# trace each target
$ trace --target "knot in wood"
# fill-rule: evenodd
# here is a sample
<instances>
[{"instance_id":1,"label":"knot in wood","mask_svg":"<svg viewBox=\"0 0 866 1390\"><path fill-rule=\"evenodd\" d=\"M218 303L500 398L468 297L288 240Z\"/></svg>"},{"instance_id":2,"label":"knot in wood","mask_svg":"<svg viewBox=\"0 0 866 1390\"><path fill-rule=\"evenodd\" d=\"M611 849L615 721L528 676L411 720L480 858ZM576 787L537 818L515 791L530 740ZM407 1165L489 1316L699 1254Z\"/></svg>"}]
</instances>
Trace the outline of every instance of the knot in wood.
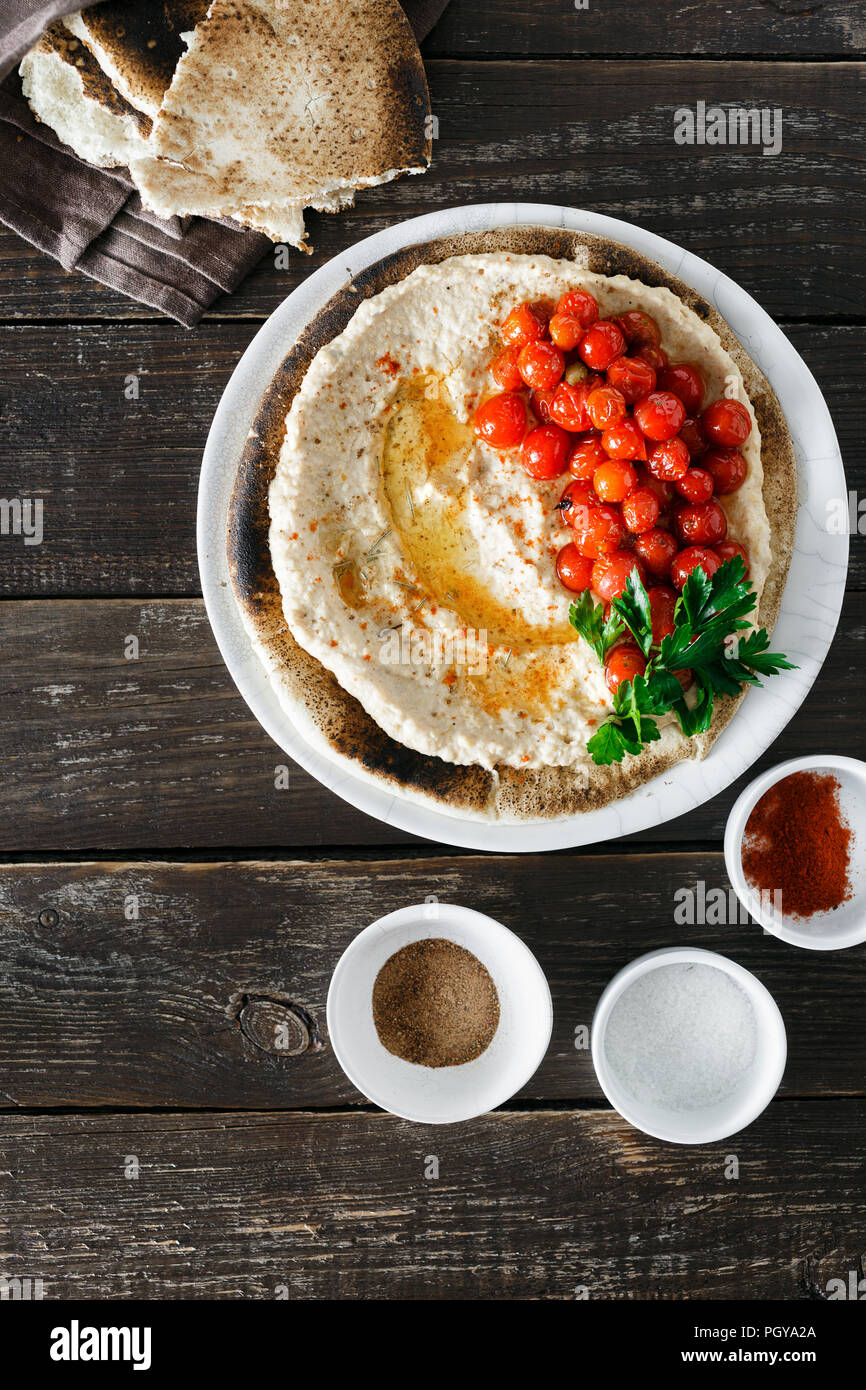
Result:
<instances>
[{"instance_id":1,"label":"knot in wood","mask_svg":"<svg viewBox=\"0 0 866 1390\"><path fill-rule=\"evenodd\" d=\"M245 996L238 1014L238 1022L245 1037L259 1049L278 1056L297 1056L309 1051L318 1051L321 1047L316 1021L306 1010L296 1004L263 996Z\"/></svg>"}]
</instances>

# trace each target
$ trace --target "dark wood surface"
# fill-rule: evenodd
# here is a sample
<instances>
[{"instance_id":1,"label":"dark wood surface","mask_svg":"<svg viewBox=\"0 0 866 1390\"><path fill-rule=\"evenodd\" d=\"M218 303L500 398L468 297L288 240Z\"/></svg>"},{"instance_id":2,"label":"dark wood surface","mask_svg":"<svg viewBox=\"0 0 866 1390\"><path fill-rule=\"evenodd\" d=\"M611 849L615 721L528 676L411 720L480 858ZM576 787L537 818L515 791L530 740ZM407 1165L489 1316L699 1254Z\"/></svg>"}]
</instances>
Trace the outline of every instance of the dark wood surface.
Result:
<instances>
[{"instance_id":1,"label":"dark wood surface","mask_svg":"<svg viewBox=\"0 0 866 1390\"><path fill-rule=\"evenodd\" d=\"M861 408L866 340L865 15L860 0L708 0L659 6L455 0L424 46L439 131L431 173L368 192L344 216L311 218L315 254L278 271L271 256L192 333L43 257L9 233L0 233L0 496L43 496L46 540L37 548L0 536L0 749L0 1274L42 1277L47 1297L572 1298L816 1299L863 1260L866 1041L862 1034L865 950L807 955L763 935L753 925L677 926L673 893L698 882L724 887L721 833L739 783L691 815L625 841L544 857L478 856L424 843L366 818L293 767L287 791L273 786L284 757L250 717L219 657L200 599L193 534L198 467L210 419L233 367L265 317L316 265L390 222L452 204L514 198L584 206L649 227L728 271L778 319L821 383L836 424L852 489L866 488ZM323 1003L341 949L373 917L431 894L488 912L523 935L549 975L556 1013L552 1046L536 1077L504 1110L453 1129L414 1128L367 1107L339 1069L328 1042ZM757 973L780 1002L791 1050L781 1094L757 1123L724 1144L682 1150L641 1136L605 1105L586 1051L573 1046L607 979L635 954L680 940L724 951ZM855 536L846 606L827 664L805 704L759 765L817 749L862 754L866 563ZM782 108L783 153L676 146L672 113L703 100ZM293 1056L270 1047L275 1021L289 1027ZM126 636L139 637L139 660L124 659ZM739 1178L726 1177L726 1156L739 1159ZM138 399L123 394L127 377L138 377Z\"/></svg>"}]
</instances>

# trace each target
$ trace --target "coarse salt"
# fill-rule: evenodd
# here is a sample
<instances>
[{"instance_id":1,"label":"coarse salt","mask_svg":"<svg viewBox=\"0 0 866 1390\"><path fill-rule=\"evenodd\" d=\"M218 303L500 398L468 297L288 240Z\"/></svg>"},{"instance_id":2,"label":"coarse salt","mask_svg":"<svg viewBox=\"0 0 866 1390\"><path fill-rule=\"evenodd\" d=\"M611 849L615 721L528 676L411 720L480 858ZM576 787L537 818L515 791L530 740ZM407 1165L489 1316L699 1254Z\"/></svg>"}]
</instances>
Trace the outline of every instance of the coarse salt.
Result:
<instances>
[{"instance_id":1,"label":"coarse salt","mask_svg":"<svg viewBox=\"0 0 866 1390\"><path fill-rule=\"evenodd\" d=\"M690 1111L716 1104L732 1094L755 1059L757 1033L755 1013L748 995L728 973L710 965L683 963L650 968L625 990L612 1009L603 1040L607 1059L619 1082L636 1101L657 1103L674 1111Z\"/></svg>"}]
</instances>

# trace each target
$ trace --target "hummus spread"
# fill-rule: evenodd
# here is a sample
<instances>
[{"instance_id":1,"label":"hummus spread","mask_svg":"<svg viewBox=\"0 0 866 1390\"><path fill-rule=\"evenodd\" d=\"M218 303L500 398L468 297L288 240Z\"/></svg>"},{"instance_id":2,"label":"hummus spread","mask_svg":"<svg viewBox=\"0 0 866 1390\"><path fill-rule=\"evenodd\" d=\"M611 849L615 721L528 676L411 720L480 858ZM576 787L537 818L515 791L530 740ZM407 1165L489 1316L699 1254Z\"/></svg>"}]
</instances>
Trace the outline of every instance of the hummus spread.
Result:
<instances>
[{"instance_id":1,"label":"hummus spread","mask_svg":"<svg viewBox=\"0 0 866 1390\"><path fill-rule=\"evenodd\" d=\"M361 305L346 329L316 354L287 417L285 438L270 492L270 549L287 623L296 642L328 669L388 735L412 749L458 764L523 767L592 765L585 743L613 707L601 666L567 621L572 596L558 582L554 562L570 531L555 506L567 478L544 483L530 478L520 466L519 451L499 451L480 441L470 426L475 407L494 387L487 372L506 312L521 300L555 301L570 289L585 288L595 296L605 319L639 308L656 318L669 359L695 363L704 375L709 400L726 394L748 406L754 426L743 448L749 472L739 491L723 498L731 535L749 550L751 580L759 599L770 565L770 529L763 501L760 432L739 370L714 331L667 288L652 288L622 275L609 278L545 256L493 253L456 257L420 268Z\"/></svg>"}]
</instances>

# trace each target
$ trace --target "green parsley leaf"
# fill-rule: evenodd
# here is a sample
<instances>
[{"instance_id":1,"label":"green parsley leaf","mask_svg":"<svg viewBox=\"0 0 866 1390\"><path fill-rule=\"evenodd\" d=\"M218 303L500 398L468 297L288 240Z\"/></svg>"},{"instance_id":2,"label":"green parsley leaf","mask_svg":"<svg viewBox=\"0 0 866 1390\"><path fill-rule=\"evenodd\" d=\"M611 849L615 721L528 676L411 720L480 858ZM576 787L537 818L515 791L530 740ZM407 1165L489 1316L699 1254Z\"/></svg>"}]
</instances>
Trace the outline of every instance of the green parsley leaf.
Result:
<instances>
[{"instance_id":1,"label":"green parsley leaf","mask_svg":"<svg viewBox=\"0 0 866 1390\"><path fill-rule=\"evenodd\" d=\"M640 579L636 566L631 572L627 580L625 590L612 602L611 609L619 615L622 621L632 634L645 657L649 655L652 645L652 618L650 604L646 589Z\"/></svg>"},{"instance_id":2,"label":"green parsley leaf","mask_svg":"<svg viewBox=\"0 0 866 1390\"><path fill-rule=\"evenodd\" d=\"M624 625L620 617L612 610L609 618L605 621L603 605L595 602L590 591L585 590L577 601L571 603L569 614L569 622L593 649L601 664L604 664L609 651L624 633Z\"/></svg>"}]
</instances>

